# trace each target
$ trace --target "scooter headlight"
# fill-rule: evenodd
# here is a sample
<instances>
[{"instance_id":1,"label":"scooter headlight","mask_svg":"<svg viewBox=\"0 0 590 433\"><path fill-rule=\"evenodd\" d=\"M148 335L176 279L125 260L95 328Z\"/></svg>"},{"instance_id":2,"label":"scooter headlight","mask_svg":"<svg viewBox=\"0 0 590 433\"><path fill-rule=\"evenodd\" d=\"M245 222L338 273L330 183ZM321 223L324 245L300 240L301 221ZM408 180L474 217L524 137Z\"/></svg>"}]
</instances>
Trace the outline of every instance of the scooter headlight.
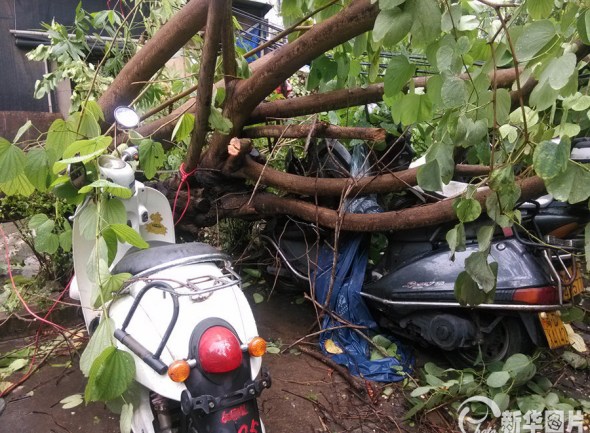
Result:
<instances>
[{"instance_id":1,"label":"scooter headlight","mask_svg":"<svg viewBox=\"0 0 590 433\"><path fill-rule=\"evenodd\" d=\"M239 340L233 332L222 326L213 326L205 331L201 336L198 347L198 356L202 370L207 373L224 373L232 371L236 369L241 365L243 356Z\"/></svg>"}]
</instances>

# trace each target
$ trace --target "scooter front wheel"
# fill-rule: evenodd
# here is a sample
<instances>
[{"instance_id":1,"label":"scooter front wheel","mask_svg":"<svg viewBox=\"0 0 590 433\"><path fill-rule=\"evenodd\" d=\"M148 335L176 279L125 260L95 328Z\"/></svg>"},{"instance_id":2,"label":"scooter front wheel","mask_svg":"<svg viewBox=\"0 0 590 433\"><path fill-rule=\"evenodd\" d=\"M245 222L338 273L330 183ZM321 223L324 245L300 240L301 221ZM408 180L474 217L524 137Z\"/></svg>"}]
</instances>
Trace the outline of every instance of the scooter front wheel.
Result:
<instances>
[{"instance_id":1,"label":"scooter front wheel","mask_svg":"<svg viewBox=\"0 0 590 433\"><path fill-rule=\"evenodd\" d=\"M529 353L532 347L532 343L524 326L520 319L506 316L487 333L483 333L483 341L478 345L466 348L460 348L446 354L450 363L456 368L462 368L474 366L480 364L487 364L492 362L505 360L512 355L518 353Z\"/></svg>"}]
</instances>

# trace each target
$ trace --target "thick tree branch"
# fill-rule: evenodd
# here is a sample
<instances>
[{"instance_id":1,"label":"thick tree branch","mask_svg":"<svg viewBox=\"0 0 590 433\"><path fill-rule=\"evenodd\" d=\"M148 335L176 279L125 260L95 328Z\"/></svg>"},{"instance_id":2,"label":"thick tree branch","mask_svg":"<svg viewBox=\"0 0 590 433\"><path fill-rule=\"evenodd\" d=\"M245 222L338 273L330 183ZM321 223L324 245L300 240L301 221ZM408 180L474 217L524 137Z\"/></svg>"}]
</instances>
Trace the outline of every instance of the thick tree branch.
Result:
<instances>
[{"instance_id":1,"label":"thick tree branch","mask_svg":"<svg viewBox=\"0 0 590 433\"><path fill-rule=\"evenodd\" d=\"M338 228L347 231L370 232L390 230L395 231L412 228L432 226L442 223L456 220L456 216L453 206L453 199L448 199L435 203L394 211L377 214L357 214L347 213L342 216L342 221L338 222L341 215L335 210L319 207L311 203L298 200L282 198L272 194L257 194L252 201L252 205L259 214L264 215L288 214L312 222L316 222L320 225L332 229ZM545 191L543 180L536 176L516 182L522 191L521 198L526 199L537 197ZM495 193L486 187L474 194L473 198L477 200L484 206L488 195Z\"/></svg>"},{"instance_id":2,"label":"thick tree branch","mask_svg":"<svg viewBox=\"0 0 590 433\"><path fill-rule=\"evenodd\" d=\"M99 98L99 102L108 124L113 122L113 110L120 105L129 105L145 85L139 82L146 82L180 49L205 25L209 0L193 0L188 3L166 23L124 67L104 94Z\"/></svg>"},{"instance_id":3,"label":"thick tree branch","mask_svg":"<svg viewBox=\"0 0 590 433\"><path fill-rule=\"evenodd\" d=\"M344 127L332 125L325 122L318 122L312 125L307 124L303 125L268 125L256 126L244 129L241 135L247 138L261 138L265 137L278 138L295 138L316 137L342 139L360 139L368 141L384 141L388 132L381 128Z\"/></svg>"},{"instance_id":4,"label":"thick tree branch","mask_svg":"<svg viewBox=\"0 0 590 433\"><path fill-rule=\"evenodd\" d=\"M314 94L297 98L281 100L261 104L256 107L247 121L250 124L262 122L269 119L288 118L368 104L382 101L384 92L384 86L382 82L361 88L347 89L342 89L329 92ZM515 79L515 73L514 69L497 70L495 78L497 87L509 87ZM414 87L426 87L429 77L414 77ZM458 76L465 80L470 80L468 73ZM493 79L493 73L489 77Z\"/></svg>"},{"instance_id":5,"label":"thick tree branch","mask_svg":"<svg viewBox=\"0 0 590 433\"><path fill-rule=\"evenodd\" d=\"M223 114L232 121L233 126L228 136L215 132L203 161L206 166L214 166L225 158L227 145L231 137L239 136L244 123L254 108L279 85L293 74L300 68L328 50L343 43L360 34L372 29L379 9L377 4L371 4L369 0L353 0L345 9L314 27L293 42L283 46L270 54L259 59L260 63L249 78L236 83L234 97L226 101Z\"/></svg>"},{"instance_id":6,"label":"thick tree branch","mask_svg":"<svg viewBox=\"0 0 590 433\"><path fill-rule=\"evenodd\" d=\"M347 178L343 179L327 178L312 178L285 173L260 164L249 158L245 158L243 167L233 175L235 175L256 181L260 179L260 183L277 188L284 191L311 196L341 196L343 191L349 191L353 195L361 193L365 194L374 193L386 193L400 191L417 184L417 168L374 176L369 176L358 179ZM488 174L489 169L483 166L463 165L457 165L454 173L473 176Z\"/></svg>"},{"instance_id":7,"label":"thick tree branch","mask_svg":"<svg viewBox=\"0 0 590 433\"><path fill-rule=\"evenodd\" d=\"M231 9L231 0L216 0L210 5L207 18L207 24L200 68L199 73L199 86L197 90L196 103L195 124L186 159L186 171L192 171L196 166L199 161L202 149L205 143L211 106L217 56L223 30L223 25L226 21L225 17L227 8Z\"/></svg>"}]
</instances>

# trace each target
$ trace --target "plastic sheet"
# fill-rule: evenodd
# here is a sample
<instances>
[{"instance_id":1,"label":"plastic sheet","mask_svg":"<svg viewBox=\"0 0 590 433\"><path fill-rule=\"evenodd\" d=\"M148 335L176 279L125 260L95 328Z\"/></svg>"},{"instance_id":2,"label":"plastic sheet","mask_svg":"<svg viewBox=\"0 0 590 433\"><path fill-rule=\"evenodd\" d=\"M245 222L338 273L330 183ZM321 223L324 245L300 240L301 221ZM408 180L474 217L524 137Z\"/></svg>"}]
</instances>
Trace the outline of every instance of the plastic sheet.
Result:
<instances>
[{"instance_id":1,"label":"plastic sheet","mask_svg":"<svg viewBox=\"0 0 590 433\"><path fill-rule=\"evenodd\" d=\"M315 276L315 293L317 301L323 305L328 297L330 310L342 319L353 324L367 327L362 332L369 337L377 333L377 326L361 296L361 292L368 260L368 249L371 235L354 233L341 234L337 250L337 259L335 263L333 248L324 246L318 258L318 269ZM397 344L397 357L388 357L371 361L369 343L357 331L347 327L331 330L330 328L342 326L341 322L327 315L322 324L322 328L328 330L321 335L320 343L323 351L336 362L347 367L352 374L361 376L369 380L384 382L393 382L402 380L411 369L413 359L406 348L392 337L386 337ZM347 204L347 212L364 213L381 212L375 196L356 197ZM367 176L367 162L363 148L358 146L354 149L350 173L354 176ZM330 339L342 350L343 354L333 354L326 351L326 342Z\"/></svg>"}]
</instances>

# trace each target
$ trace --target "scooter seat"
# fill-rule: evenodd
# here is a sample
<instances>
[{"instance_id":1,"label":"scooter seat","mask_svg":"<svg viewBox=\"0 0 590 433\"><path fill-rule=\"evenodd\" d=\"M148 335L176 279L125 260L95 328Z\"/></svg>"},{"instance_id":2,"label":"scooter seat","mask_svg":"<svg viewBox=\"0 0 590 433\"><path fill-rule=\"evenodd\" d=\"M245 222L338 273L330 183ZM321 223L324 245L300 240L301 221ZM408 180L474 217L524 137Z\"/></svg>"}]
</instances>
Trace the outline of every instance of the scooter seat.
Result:
<instances>
[{"instance_id":1,"label":"scooter seat","mask_svg":"<svg viewBox=\"0 0 590 433\"><path fill-rule=\"evenodd\" d=\"M153 268L156 272L161 266L182 259L194 258L199 261L206 261L229 260L229 257L217 249L207 244L198 242L194 242L179 244L174 244L158 241L152 241L149 248L145 249L131 248L115 266L112 271L113 274L124 273L129 273L136 276Z\"/></svg>"}]
</instances>

